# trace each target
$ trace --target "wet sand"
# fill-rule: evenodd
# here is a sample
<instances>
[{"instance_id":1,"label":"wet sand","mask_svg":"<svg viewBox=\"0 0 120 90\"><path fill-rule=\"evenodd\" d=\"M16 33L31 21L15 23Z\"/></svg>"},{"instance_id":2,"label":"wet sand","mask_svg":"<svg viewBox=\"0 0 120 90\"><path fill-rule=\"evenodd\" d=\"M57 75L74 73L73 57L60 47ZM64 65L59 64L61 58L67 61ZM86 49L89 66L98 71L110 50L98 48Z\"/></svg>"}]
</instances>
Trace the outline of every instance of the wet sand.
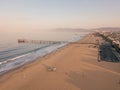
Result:
<instances>
[{"instance_id":1,"label":"wet sand","mask_svg":"<svg viewBox=\"0 0 120 90\"><path fill-rule=\"evenodd\" d=\"M94 45L88 43L96 43L96 39L100 39L99 37L95 37L90 34L86 36L81 40L77 43L73 43L66 46L61 49L50 54L42 58L38 58L38 60L30 64L24 66L16 70L10 72L5 75L0 77L0 90L120 90L120 63L104 62L98 62L98 48L93 48ZM47 69L50 67L56 67L56 71L51 71Z\"/></svg>"}]
</instances>

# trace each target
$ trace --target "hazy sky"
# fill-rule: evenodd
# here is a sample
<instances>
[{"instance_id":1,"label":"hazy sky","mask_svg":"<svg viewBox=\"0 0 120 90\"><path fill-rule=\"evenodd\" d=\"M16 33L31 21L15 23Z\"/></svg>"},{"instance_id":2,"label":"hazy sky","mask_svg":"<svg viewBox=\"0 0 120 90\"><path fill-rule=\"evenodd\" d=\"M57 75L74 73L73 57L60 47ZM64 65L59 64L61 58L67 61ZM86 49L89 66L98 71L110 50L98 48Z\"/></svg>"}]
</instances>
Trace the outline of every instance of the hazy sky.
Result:
<instances>
[{"instance_id":1,"label":"hazy sky","mask_svg":"<svg viewBox=\"0 0 120 90\"><path fill-rule=\"evenodd\" d=\"M120 0L0 0L0 30L15 30L34 29L42 29L59 28L63 28L67 27L72 28L86 28L105 27L119 27L120 25Z\"/></svg>"}]
</instances>

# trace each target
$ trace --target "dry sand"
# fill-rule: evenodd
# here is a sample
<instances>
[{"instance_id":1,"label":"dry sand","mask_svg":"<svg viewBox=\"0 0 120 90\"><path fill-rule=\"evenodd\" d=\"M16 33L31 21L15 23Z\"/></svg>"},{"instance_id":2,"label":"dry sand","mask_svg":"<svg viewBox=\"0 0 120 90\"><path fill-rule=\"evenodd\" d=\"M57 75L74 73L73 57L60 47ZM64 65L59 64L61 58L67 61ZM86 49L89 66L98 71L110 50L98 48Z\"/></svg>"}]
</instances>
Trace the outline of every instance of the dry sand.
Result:
<instances>
[{"instance_id":1,"label":"dry sand","mask_svg":"<svg viewBox=\"0 0 120 90\"><path fill-rule=\"evenodd\" d=\"M98 49L96 48L88 47L93 45L86 44L72 43L74 44L70 44L59 50L48 55L43 58L41 58L34 62L18 69L10 72L5 75L0 77L0 90L120 90L120 63L104 62L98 62ZM90 35L86 35L81 41L78 42L86 43L91 42L91 43L95 42L96 39L100 39L98 38ZM48 69L49 65L51 67L56 67L57 70L55 71L49 71Z\"/></svg>"}]
</instances>

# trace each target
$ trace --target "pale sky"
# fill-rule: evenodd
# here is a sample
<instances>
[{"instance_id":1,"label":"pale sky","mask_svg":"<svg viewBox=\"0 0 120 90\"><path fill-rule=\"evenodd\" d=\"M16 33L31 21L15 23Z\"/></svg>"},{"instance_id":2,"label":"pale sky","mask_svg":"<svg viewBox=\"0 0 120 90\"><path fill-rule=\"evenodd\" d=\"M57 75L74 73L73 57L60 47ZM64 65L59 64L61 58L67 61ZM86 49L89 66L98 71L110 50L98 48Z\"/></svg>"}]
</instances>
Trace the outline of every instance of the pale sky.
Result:
<instances>
[{"instance_id":1,"label":"pale sky","mask_svg":"<svg viewBox=\"0 0 120 90\"><path fill-rule=\"evenodd\" d=\"M0 30L14 30L39 29L43 29L62 28L87 28L106 27L120 27L120 0L0 0Z\"/></svg>"}]
</instances>

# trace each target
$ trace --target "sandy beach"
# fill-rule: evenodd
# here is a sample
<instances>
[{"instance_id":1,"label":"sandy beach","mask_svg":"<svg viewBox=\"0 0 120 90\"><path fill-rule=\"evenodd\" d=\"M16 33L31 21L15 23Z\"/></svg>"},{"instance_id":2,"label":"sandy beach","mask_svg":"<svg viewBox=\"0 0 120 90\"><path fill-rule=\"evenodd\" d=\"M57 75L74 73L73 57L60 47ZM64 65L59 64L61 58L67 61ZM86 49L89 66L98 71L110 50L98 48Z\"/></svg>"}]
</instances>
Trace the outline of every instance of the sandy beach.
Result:
<instances>
[{"instance_id":1,"label":"sandy beach","mask_svg":"<svg viewBox=\"0 0 120 90\"><path fill-rule=\"evenodd\" d=\"M98 48L93 48L94 45L88 43L96 43L96 39L102 40L101 39L101 38L93 36L94 35L88 34L90 35L87 35L82 39L76 43L72 43L48 55L42 58L38 58L35 62L28 64L22 67L12 71L0 77L0 90L120 90L120 63L106 62L104 61L98 62ZM54 67L57 69L54 71L47 70L49 69L49 67Z\"/></svg>"}]
</instances>

